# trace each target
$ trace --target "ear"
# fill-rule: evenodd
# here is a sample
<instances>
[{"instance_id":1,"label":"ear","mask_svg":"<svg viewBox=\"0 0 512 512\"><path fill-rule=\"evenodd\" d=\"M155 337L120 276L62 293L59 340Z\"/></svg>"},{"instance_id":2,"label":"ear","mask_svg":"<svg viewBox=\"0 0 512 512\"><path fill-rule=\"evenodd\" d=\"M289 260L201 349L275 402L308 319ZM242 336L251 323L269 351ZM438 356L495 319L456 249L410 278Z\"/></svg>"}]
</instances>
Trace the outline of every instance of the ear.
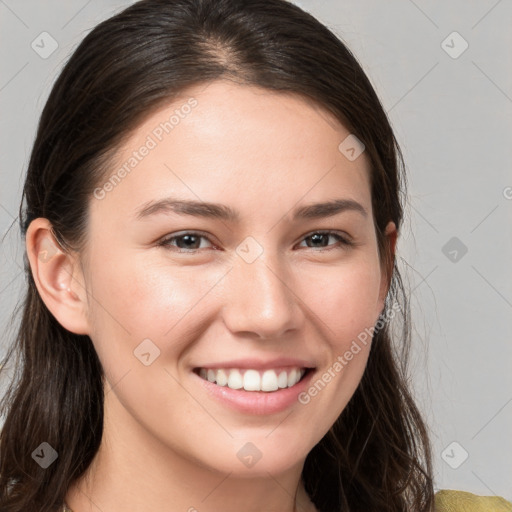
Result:
<instances>
[{"instance_id":1,"label":"ear","mask_svg":"<svg viewBox=\"0 0 512 512\"><path fill-rule=\"evenodd\" d=\"M37 218L30 223L26 235L26 250L35 284L42 299L49 310L61 325L68 330L76 334L89 334L90 330L87 315L87 296L84 279L79 264L78 257L67 252L60 246L53 233L51 224L46 218Z\"/></svg>"},{"instance_id":2,"label":"ear","mask_svg":"<svg viewBox=\"0 0 512 512\"><path fill-rule=\"evenodd\" d=\"M391 221L387 225L384 233L387 238L388 254L384 259L384 268L382 269L382 273L379 297L380 312L384 309L385 301L389 288L394 265L394 258L398 234L395 223Z\"/></svg>"}]
</instances>

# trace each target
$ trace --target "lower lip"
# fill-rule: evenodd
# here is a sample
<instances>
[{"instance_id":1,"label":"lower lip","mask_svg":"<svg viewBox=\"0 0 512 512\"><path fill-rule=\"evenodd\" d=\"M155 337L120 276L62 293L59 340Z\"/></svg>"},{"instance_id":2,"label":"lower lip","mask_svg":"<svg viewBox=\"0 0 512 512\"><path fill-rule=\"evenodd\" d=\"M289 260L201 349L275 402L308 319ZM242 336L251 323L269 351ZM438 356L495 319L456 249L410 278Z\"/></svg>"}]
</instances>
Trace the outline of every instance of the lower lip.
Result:
<instances>
[{"instance_id":1,"label":"lower lip","mask_svg":"<svg viewBox=\"0 0 512 512\"><path fill-rule=\"evenodd\" d=\"M235 390L225 386L220 386L202 378L194 372L191 373L201 382L208 394L222 403L233 409L246 414L262 415L266 415L280 412L285 410L298 401L298 395L307 389L314 373L314 369L309 369L302 379L292 387L280 389L272 392L256 391Z\"/></svg>"}]
</instances>

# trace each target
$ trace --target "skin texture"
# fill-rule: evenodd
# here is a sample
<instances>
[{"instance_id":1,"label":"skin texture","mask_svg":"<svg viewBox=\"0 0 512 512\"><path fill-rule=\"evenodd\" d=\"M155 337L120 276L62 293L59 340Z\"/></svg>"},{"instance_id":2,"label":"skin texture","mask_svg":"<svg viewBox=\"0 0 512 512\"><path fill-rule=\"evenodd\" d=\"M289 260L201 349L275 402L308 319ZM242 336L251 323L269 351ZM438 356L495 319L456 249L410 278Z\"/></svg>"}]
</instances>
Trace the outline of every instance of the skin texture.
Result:
<instances>
[{"instance_id":1,"label":"skin texture","mask_svg":"<svg viewBox=\"0 0 512 512\"><path fill-rule=\"evenodd\" d=\"M242 414L209 397L192 369L203 364L238 358L298 357L314 362L317 379L348 349L359 333L374 326L383 307L388 285L380 265L371 202L368 161L365 154L350 162L337 148L350 133L327 112L295 94L279 93L224 80L190 89L145 120L119 150L111 175L141 147L156 127L193 96L198 104L118 183L102 199L90 198L87 248L80 254L65 254L52 236L47 219L34 219L27 232L27 251L39 294L61 325L72 332L90 335L105 371L105 430L101 448L85 478L70 488L65 501L76 512L128 510L143 512L150 510L214 512L315 510L303 492L300 476L305 458L340 415L360 382L371 345L365 346L307 405L296 402L285 411L268 415ZM240 211L240 223L163 212L137 221L136 211L148 202L169 196L220 203ZM367 216L351 210L320 219L293 221L290 214L295 207L340 198L351 198L365 207ZM235 251L246 237L253 237L264 252L250 264ZM148 337L161 353L148 367L133 352ZM249 441L263 454L252 468L241 463L236 453ZM157 243L172 234L201 230L206 236L190 246L178 238L166 247ZM316 241L308 238L318 230L332 230L355 241L355 246L343 246L333 234ZM394 250L397 233L391 221L386 229ZM50 259L36 257L49 244L54 252Z\"/></svg>"}]
</instances>

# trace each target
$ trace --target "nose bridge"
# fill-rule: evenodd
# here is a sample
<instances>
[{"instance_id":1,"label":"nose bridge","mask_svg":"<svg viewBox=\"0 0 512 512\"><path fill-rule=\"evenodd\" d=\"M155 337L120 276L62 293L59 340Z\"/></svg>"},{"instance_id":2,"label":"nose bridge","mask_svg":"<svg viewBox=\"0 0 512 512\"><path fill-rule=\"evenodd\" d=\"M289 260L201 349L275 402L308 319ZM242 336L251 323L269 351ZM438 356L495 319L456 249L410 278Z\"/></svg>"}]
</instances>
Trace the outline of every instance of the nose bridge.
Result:
<instances>
[{"instance_id":1,"label":"nose bridge","mask_svg":"<svg viewBox=\"0 0 512 512\"><path fill-rule=\"evenodd\" d=\"M276 251L265 250L256 246L252 240L247 240L238 247L233 270L228 275L229 282L224 312L224 320L232 332L240 332L244 331L256 333L261 337L269 338L281 336L287 330L298 327L300 313L290 274Z\"/></svg>"}]
</instances>

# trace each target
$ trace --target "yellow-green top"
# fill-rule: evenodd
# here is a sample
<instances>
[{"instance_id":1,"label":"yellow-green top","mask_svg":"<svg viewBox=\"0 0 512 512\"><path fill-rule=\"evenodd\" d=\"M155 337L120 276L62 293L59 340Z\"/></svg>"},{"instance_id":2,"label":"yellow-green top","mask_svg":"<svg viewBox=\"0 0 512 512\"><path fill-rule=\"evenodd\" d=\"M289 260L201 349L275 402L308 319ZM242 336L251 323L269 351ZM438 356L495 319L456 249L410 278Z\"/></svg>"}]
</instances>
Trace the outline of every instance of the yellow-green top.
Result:
<instances>
[{"instance_id":1,"label":"yellow-green top","mask_svg":"<svg viewBox=\"0 0 512 512\"><path fill-rule=\"evenodd\" d=\"M465 491L442 489L435 494L435 512L512 512L512 503L501 497L495 496L479 496Z\"/></svg>"}]
</instances>

